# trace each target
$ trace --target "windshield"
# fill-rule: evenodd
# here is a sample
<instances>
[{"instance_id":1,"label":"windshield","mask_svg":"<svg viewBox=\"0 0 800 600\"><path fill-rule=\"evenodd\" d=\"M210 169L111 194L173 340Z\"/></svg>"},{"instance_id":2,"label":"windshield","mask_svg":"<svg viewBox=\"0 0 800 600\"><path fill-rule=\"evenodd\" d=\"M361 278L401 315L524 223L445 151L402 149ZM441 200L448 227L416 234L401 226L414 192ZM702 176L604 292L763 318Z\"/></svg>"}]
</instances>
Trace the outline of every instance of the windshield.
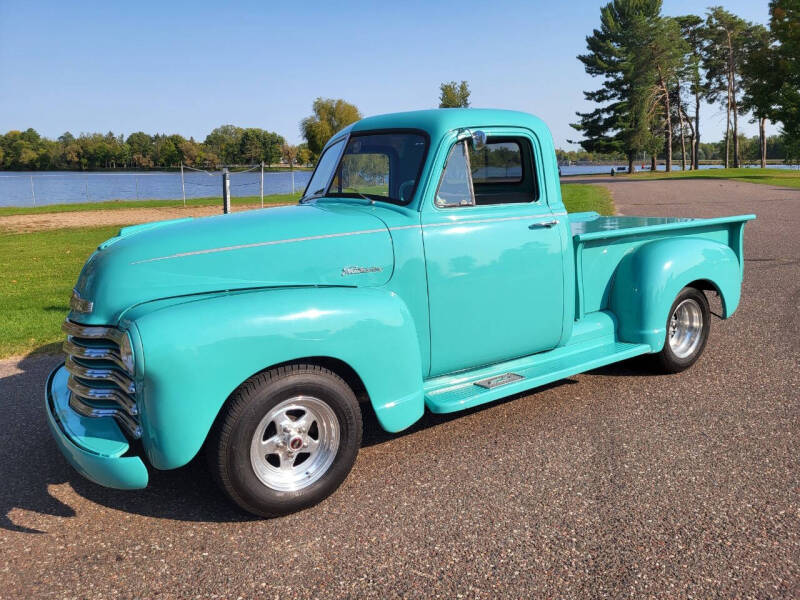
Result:
<instances>
[{"instance_id":1,"label":"windshield","mask_svg":"<svg viewBox=\"0 0 800 600\"><path fill-rule=\"evenodd\" d=\"M427 138L422 133L410 132L364 133L351 135L334 171L329 156L339 158L339 152L332 145L323 155L308 188L307 197L321 195L323 192L316 192L315 181L319 179L318 185L323 186L331 180L326 196L331 197L361 196L370 199L406 205L413 198L427 149Z\"/></svg>"}]
</instances>

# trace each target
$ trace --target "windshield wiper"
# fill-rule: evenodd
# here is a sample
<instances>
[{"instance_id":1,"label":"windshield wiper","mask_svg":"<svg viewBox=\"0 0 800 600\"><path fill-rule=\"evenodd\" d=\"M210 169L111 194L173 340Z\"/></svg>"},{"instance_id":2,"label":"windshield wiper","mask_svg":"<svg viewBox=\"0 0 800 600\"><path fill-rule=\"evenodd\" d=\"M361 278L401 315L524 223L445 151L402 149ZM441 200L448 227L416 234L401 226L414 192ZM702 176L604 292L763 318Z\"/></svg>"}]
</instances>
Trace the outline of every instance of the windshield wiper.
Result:
<instances>
[{"instance_id":1,"label":"windshield wiper","mask_svg":"<svg viewBox=\"0 0 800 600\"><path fill-rule=\"evenodd\" d=\"M320 188L309 195L304 196L298 201L302 204L315 198L322 193L324 193L324 188Z\"/></svg>"},{"instance_id":2,"label":"windshield wiper","mask_svg":"<svg viewBox=\"0 0 800 600\"><path fill-rule=\"evenodd\" d=\"M371 203L374 203L375 200L370 198L363 194L359 192L355 191L356 192L352 192L355 194L363 199L364 199Z\"/></svg>"}]
</instances>

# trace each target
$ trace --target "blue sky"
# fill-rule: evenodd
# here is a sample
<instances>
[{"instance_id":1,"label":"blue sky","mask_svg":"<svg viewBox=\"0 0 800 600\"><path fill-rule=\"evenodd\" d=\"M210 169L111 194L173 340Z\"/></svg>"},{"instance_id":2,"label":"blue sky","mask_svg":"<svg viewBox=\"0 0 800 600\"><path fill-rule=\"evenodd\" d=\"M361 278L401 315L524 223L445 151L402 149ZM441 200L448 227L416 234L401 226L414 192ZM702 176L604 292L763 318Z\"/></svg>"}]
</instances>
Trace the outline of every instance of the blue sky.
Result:
<instances>
[{"instance_id":1,"label":"blue sky","mask_svg":"<svg viewBox=\"0 0 800 600\"><path fill-rule=\"evenodd\" d=\"M0 132L31 127L48 136L93 131L178 133L202 140L211 129L226 122L278 131L291 142L301 142L298 122L309 113L314 97L340 97L356 104L365 115L437 106L441 81L468 79L474 106L518 109L540 115L550 126L558 147L577 136L568 124L575 119L575 110L587 110L581 91L599 86L600 81L587 76L574 56L585 51L585 38L599 23L600 1L462 2L205 2L65 2L0 0ZM768 19L767 0L716 0L745 19L765 23ZM706 105L702 110L701 132L705 140L720 140L724 130L724 110ZM687 0L664 0L665 14L704 13L706 3ZM746 135L756 135L756 126L739 120Z\"/></svg>"}]
</instances>

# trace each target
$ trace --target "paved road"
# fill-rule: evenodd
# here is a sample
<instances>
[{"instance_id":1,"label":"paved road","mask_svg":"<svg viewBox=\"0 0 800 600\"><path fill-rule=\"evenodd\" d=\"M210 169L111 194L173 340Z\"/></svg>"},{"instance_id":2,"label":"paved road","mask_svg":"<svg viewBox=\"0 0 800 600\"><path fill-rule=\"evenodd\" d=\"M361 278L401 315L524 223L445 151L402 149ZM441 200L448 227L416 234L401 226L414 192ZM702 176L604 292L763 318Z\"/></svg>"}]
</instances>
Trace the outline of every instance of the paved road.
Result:
<instances>
[{"instance_id":1,"label":"paved road","mask_svg":"<svg viewBox=\"0 0 800 600\"><path fill-rule=\"evenodd\" d=\"M0 597L345 597L592 597L797 598L800 594L800 426L800 369L800 191L720 181L631 181L616 177L608 182L620 211L627 214L710 216L757 211L759 219L747 226L744 296L740 310L730 322L715 321L705 356L691 371L677 376L645 375L637 362L607 368L484 408L448 418L429 417L404 436L384 436L373 419L366 424L365 445L350 477L338 493L318 507L277 521L251 520L232 509L207 480L201 464L154 476L149 489L137 493L109 491L87 483L69 469L48 436L40 405L42 384L53 358L0 363Z\"/></svg>"}]
</instances>

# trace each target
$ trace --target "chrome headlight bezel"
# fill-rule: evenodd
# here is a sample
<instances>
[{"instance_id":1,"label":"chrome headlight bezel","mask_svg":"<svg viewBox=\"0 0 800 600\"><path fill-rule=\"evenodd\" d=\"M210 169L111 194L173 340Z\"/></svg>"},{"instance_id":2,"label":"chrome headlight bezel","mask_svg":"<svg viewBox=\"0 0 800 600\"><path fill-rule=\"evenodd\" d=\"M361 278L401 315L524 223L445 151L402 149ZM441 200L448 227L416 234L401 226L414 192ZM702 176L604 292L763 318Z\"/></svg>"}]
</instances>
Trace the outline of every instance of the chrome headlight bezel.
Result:
<instances>
[{"instance_id":1,"label":"chrome headlight bezel","mask_svg":"<svg viewBox=\"0 0 800 600\"><path fill-rule=\"evenodd\" d=\"M87 314L93 313L93 302L82 298L77 290L78 289L73 289L69 305L72 311Z\"/></svg>"},{"instance_id":2,"label":"chrome headlight bezel","mask_svg":"<svg viewBox=\"0 0 800 600\"><path fill-rule=\"evenodd\" d=\"M132 378L135 374L135 357L130 336L130 335L127 331L123 331L119 345L120 357L128 372Z\"/></svg>"}]
</instances>

